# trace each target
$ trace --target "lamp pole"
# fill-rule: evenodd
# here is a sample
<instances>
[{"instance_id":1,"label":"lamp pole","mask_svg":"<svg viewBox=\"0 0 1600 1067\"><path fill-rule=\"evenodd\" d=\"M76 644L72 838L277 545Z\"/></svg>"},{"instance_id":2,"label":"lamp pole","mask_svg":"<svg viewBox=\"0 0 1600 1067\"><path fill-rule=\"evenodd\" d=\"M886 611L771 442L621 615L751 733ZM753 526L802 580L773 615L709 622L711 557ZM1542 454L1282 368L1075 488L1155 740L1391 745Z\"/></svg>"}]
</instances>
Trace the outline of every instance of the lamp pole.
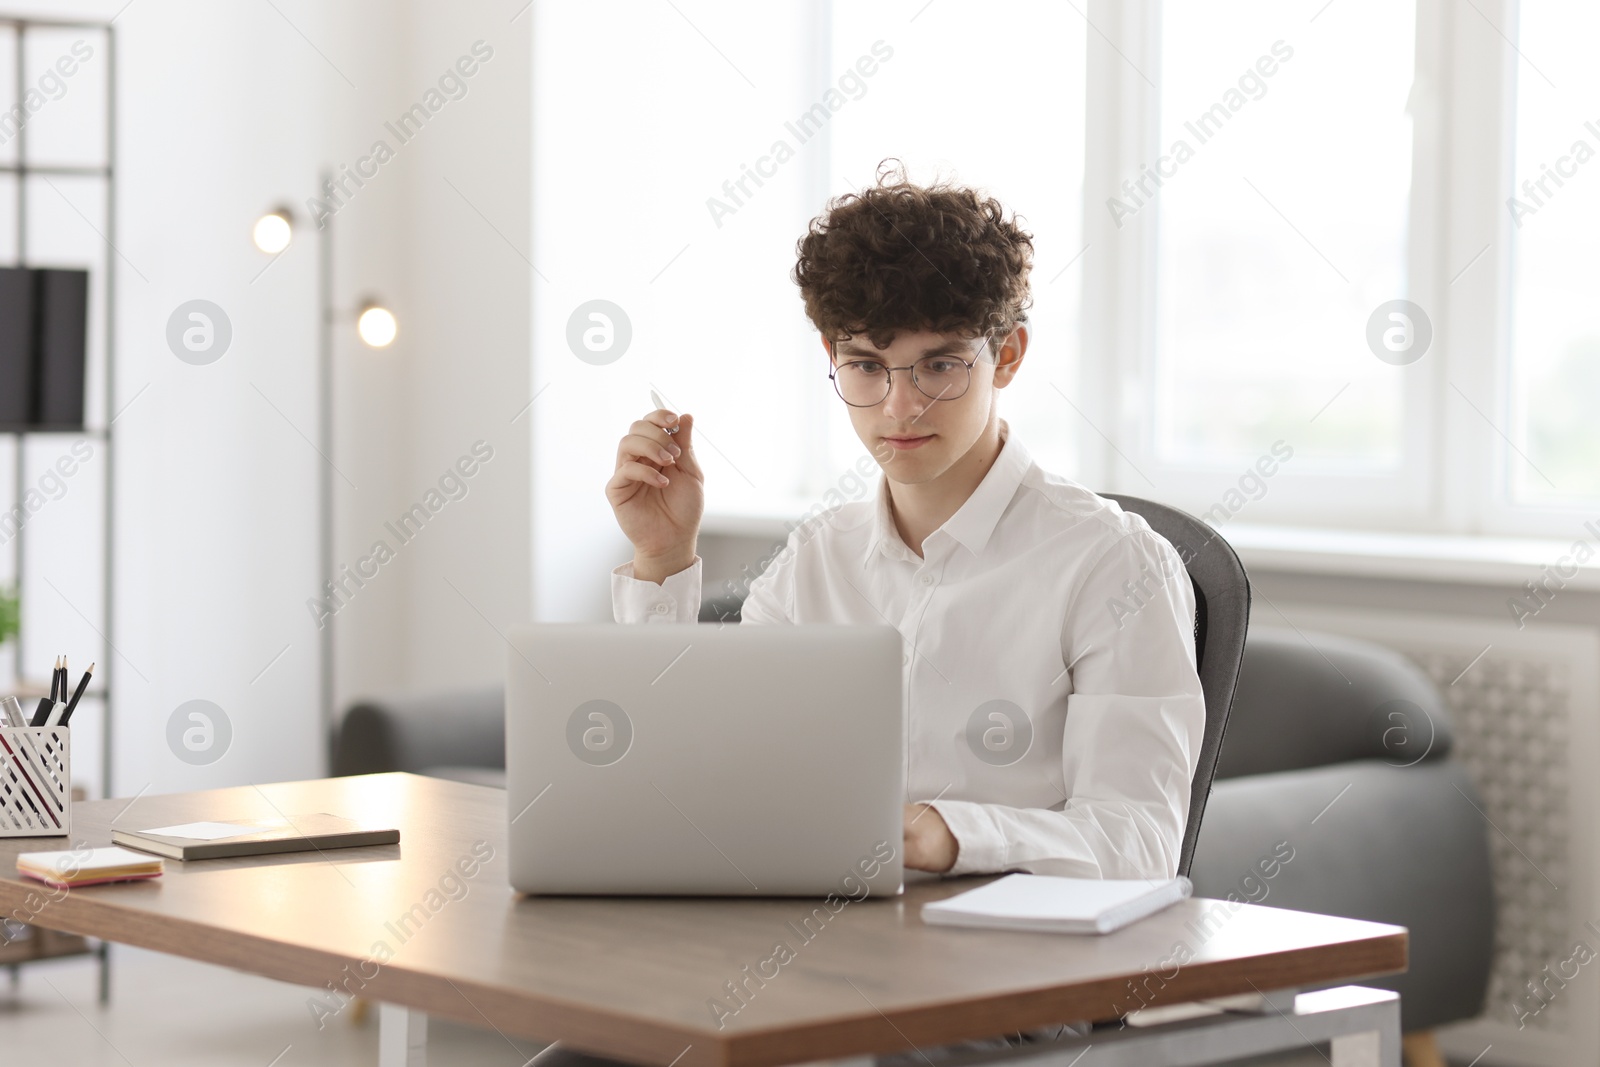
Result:
<instances>
[{"instance_id":1,"label":"lamp pole","mask_svg":"<svg viewBox=\"0 0 1600 1067\"><path fill-rule=\"evenodd\" d=\"M319 466L319 569L329 594L334 572L333 425L333 363L334 321L332 239L332 219L330 215L318 223L318 282L319 325L317 379L318 401L318 432L323 461ZM319 628L319 678L320 716L324 754L331 751L334 726L334 644L333 619L330 615ZM320 188L331 188L332 172L324 168Z\"/></svg>"},{"instance_id":2,"label":"lamp pole","mask_svg":"<svg viewBox=\"0 0 1600 1067\"><path fill-rule=\"evenodd\" d=\"M317 223L316 278L317 334L315 362L317 440L314 446L322 459L317 478L317 565L326 606L338 598L335 582L334 537L335 530L334 463L334 364L335 326L340 317L334 301L334 276L332 212L320 217L313 211ZM318 617L318 704L324 750L331 752L335 726L335 646L331 606ZM280 256L292 241L297 215L291 207L280 205L258 218L254 231L254 242L263 253ZM398 329L393 313L377 299L369 296L362 301L356 321L358 334L368 347L384 348L394 340ZM324 166L319 174L323 190L333 197L334 184L332 172Z\"/></svg>"}]
</instances>

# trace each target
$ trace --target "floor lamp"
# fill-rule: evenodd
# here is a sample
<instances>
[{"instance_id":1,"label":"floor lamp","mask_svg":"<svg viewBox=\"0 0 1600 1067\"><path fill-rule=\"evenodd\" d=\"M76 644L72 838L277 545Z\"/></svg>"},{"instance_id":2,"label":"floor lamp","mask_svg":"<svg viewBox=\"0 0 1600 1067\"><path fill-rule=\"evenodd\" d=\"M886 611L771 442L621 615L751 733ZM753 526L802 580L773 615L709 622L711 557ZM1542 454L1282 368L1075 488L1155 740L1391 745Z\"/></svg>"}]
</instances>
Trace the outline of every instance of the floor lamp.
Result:
<instances>
[{"instance_id":1,"label":"floor lamp","mask_svg":"<svg viewBox=\"0 0 1600 1067\"><path fill-rule=\"evenodd\" d=\"M333 288L333 251L332 214L317 219L317 295L318 319L317 372L319 473L319 568L324 590L330 589L335 575L334 551L333 422L333 354L336 324L353 316L361 342L375 349L392 344L398 330L394 314L380 301L371 297L361 300L353 312L341 313L335 306ZM319 628L319 707L325 752L331 743L334 727L334 644L332 619ZM282 254L293 240L297 214L287 206L278 206L259 217L252 230L252 241L261 252L274 256ZM332 193L335 189L331 172L323 170L321 190Z\"/></svg>"}]
</instances>

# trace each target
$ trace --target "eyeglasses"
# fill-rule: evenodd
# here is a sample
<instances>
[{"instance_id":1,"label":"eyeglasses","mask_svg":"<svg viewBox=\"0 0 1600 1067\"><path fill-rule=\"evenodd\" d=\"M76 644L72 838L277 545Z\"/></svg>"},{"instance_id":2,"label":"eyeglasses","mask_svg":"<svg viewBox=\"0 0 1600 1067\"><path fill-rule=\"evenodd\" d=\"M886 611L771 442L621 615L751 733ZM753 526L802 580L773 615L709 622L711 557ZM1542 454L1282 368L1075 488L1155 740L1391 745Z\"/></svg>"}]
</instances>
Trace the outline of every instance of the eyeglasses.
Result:
<instances>
[{"instance_id":1,"label":"eyeglasses","mask_svg":"<svg viewBox=\"0 0 1600 1067\"><path fill-rule=\"evenodd\" d=\"M907 367L890 368L883 361L870 359L852 360L838 365L834 341L829 341L830 351L834 364L828 375L841 399L852 407L871 407L881 403L890 395L893 373L909 371L914 387L934 401L957 399L964 395L970 384L972 366L978 361L990 338L986 334L984 344L970 362L953 355L934 355L922 357Z\"/></svg>"}]
</instances>

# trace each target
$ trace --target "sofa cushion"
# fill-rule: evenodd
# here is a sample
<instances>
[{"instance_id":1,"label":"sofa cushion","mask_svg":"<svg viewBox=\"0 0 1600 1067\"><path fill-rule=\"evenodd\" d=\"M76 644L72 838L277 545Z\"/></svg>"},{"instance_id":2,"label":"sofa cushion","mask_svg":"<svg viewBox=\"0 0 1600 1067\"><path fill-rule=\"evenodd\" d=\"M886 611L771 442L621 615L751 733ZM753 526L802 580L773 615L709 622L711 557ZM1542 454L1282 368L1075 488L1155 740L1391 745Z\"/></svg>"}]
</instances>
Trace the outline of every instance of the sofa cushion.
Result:
<instances>
[{"instance_id":1,"label":"sofa cushion","mask_svg":"<svg viewBox=\"0 0 1600 1067\"><path fill-rule=\"evenodd\" d=\"M1454 743L1449 714L1437 689L1419 667L1399 653L1374 643L1322 633L1262 627L1250 631L1216 773L1217 779L1322 766L1363 759L1376 759L1400 768L1445 756Z\"/></svg>"},{"instance_id":2,"label":"sofa cushion","mask_svg":"<svg viewBox=\"0 0 1600 1067\"><path fill-rule=\"evenodd\" d=\"M1460 762L1430 759L1404 768L1367 760L1308 770L1233 778L1215 785L1208 804L1191 873L1196 895L1400 925L1409 928L1409 969L1405 974L1366 979L1361 983L1400 991L1403 1027L1407 1032L1473 1017L1483 1008L1494 949L1495 911L1486 825L1479 811L1482 801Z\"/></svg>"}]
</instances>

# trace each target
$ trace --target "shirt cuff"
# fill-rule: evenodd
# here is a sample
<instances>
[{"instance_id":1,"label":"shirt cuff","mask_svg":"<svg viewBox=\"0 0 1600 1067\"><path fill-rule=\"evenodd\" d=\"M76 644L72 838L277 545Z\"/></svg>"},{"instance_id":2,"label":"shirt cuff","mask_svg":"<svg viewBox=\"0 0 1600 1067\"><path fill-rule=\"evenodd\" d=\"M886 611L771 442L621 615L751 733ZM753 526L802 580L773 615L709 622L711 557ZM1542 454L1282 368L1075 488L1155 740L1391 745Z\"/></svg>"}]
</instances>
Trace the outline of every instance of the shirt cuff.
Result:
<instances>
[{"instance_id":1,"label":"shirt cuff","mask_svg":"<svg viewBox=\"0 0 1600 1067\"><path fill-rule=\"evenodd\" d=\"M615 621L623 624L646 623L697 622L699 617L702 564L701 558L697 555L691 565L668 577L661 584L634 578L634 563L630 561L612 570L612 596Z\"/></svg>"},{"instance_id":2,"label":"shirt cuff","mask_svg":"<svg viewBox=\"0 0 1600 1067\"><path fill-rule=\"evenodd\" d=\"M989 814L984 804L969 801L936 800L927 802L943 819L959 845L955 864L945 874L953 876L958 875L996 873L1005 869L1007 846L1004 834Z\"/></svg>"}]
</instances>

